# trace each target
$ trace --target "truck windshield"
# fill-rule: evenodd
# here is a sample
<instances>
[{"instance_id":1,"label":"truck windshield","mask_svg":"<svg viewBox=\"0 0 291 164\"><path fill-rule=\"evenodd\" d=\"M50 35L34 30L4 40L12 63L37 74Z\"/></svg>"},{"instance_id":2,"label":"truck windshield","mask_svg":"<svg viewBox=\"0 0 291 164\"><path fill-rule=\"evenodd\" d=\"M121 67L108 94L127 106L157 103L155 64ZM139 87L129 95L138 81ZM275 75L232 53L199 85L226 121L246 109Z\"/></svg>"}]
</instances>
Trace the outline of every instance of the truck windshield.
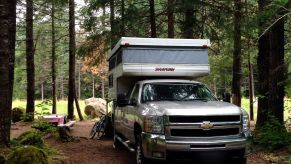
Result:
<instances>
[{"instance_id":1,"label":"truck windshield","mask_svg":"<svg viewBox=\"0 0 291 164\"><path fill-rule=\"evenodd\" d=\"M142 98L142 102L155 101L193 101L197 100L208 101L213 101L217 100L208 88L201 84L177 83L146 83L148 84L144 84L143 89Z\"/></svg>"}]
</instances>

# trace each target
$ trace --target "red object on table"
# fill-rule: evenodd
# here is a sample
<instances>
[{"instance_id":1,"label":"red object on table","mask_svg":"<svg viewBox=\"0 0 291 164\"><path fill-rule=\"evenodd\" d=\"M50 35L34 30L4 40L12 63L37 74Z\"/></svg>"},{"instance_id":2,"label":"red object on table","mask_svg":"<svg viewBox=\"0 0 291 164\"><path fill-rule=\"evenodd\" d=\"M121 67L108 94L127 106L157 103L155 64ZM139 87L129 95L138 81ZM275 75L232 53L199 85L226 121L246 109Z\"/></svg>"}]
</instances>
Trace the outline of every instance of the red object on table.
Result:
<instances>
[{"instance_id":1,"label":"red object on table","mask_svg":"<svg viewBox=\"0 0 291 164\"><path fill-rule=\"evenodd\" d=\"M55 123L59 125L60 124L64 124L64 115L58 114L53 114L51 115L47 115L43 116L44 120L46 120L46 121L51 123Z\"/></svg>"}]
</instances>

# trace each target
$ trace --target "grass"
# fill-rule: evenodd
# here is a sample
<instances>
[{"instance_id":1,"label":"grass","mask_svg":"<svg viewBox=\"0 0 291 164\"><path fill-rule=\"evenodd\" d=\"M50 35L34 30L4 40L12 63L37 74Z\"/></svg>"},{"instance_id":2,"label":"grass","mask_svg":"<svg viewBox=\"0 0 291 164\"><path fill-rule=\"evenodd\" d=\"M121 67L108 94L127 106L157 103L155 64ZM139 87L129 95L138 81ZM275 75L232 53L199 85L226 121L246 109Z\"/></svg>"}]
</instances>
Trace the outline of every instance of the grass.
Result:
<instances>
[{"instance_id":1,"label":"grass","mask_svg":"<svg viewBox=\"0 0 291 164\"><path fill-rule=\"evenodd\" d=\"M57 114L67 114L67 101L65 100L59 100L61 101L57 101ZM285 99L285 105L284 103L285 108L285 112L284 115L286 121L290 116L291 118L291 99ZM13 103L13 107L20 107L25 108L26 106L26 101L24 100L14 100ZM249 112L249 99L243 98L242 99L242 108ZM85 117L84 110L85 105L84 100L80 100L79 103L82 114L83 114ZM254 118L256 118L257 112L257 102L255 102L254 105ZM36 107L36 109L35 110L40 113L41 111L41 107ZM35 105L40 104L41 102L40 100L36 100ZM78 118L76 107L74 113L76 118ZM51 107L48 109L50 109L49 112L51 111Z\"/></svg>"},{"instance_id":2,"label":"grass","mask_svg":"<svg viewBox=\"0 0 291 164\"><path fill-rule=\"evenodd\" d=\"M57 102L57 114L67 114L67 106L68 102L65 100L60 100L58 101ZM13 107L21 107L25 109L26 107L26 101L24 100L14 100L12 104ZM84 100L79 100L79 103L81 111L83 116L85 116L84 111L85 105ZM35 107L35 111L39 113L43 112L42 111L42 108L40 107ZM74 114L77 119L78 117L77 111L75 106L74 109ZM36 100L35 103L36 106L41 103L41 100ZM50 112L51 114L52 108L51 106L48 106L49 110L45 112Z\"/></svg>"},{"instance_id":3,"label":"grass","mask_svg":"<svg viewBox=\"0 0 291 164\"><path fill-rule=\"evenodd\" d=\"M285 120L290 119L291 115L291 99L289 99L285 98L284 103L284 118ZM243 98L242 97L241 106L241 107L247 111L249 114L250 110L249 99ZM254 119L256 120L257 114L257 101L256 101L253 106L254 115Z\"/></svg>"}]
</instances>

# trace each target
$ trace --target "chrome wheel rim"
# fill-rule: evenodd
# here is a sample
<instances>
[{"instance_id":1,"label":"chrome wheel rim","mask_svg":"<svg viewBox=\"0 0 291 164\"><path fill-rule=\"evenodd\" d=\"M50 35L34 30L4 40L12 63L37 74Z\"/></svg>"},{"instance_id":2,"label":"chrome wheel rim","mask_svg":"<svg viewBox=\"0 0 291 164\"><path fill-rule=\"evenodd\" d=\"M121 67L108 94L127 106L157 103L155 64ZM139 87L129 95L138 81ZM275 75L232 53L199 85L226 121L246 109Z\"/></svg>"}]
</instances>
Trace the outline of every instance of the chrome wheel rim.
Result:
<instances>
[{"instance_id":1,"label":"chrome wheel rim","mask_svg":"<svg viewBox=\"0 0 291 164\"><path fill-rule=\"evenodd\" d=\"M142 156L141 147L140 145L137 145L136 156L136 158L137 164L142 164L142 158L141 160Z\"/></svg>"}]
</instances>

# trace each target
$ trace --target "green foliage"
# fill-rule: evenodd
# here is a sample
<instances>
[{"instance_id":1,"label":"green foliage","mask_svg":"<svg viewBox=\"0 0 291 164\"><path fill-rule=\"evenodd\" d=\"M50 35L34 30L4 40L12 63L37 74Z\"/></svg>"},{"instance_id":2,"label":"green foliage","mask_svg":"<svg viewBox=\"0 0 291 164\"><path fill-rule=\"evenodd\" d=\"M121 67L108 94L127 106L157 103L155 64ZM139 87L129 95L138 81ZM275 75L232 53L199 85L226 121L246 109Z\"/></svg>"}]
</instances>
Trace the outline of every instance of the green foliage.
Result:
<instances>
[{"instance_id":1,"label":"green foliage","mask_svg":"<svg viewBox=\"0 0 291 164\"><path fill-rule=\"evenodd\" d=\"M34 114L35 113L25 113L21 116L21 120L23 120L25 122L31 122L33 120Z\"/></svg>"},{"instance_id":2,"label":"green foliage","mask_svg":"<svg viewBox=\"0 0 291 164\"><path fill-rule=\"evenodd\" d=\"M15 162L11 159L14 158L16 158L15 154L16 152L16 155L23 155L23 158L26 158L26 155L24 154L17 154L17 153L20 148L26 148L31 147L39 149L37 151L43 152L45 155L47 160L47 156L53 155L57 153L56 150L53 149L48 147L44 144L43 137L44 133L37 130L38 131L29 131L22 134L18 137L12 140L11 141L11 147L13 151L9 157L8 158L12 163ZM38 163L40 162L36 161L34 162ZM28 163L25 161L24 161L24 163ZM34 160L34 157L31 158ZM33 161L30 162L34 163ZM47 129L46 133L48 131ZM30 151L30 149L27 150ZM42 160L41 157L40 160ZM28 162L29 164L31 163L29 162ZM20 163L22 162L21 160ZM23 159L25 160L27 159Z\"/></svg>"},{"instance_id":3,"label":"green foliage","mask_svg":"<svg viewBox=\"0 0 291 164\"><path fill-rule=\"evenodd\" d=\"M42 134L40 132L34 131L29 131L27 132L26 132L19 136L19 137L12 140L11 143L14 147L16 147L20 145L31 145L35 146L39 148L43 148L44 146L44 142L42 138Z\"/></svg>"},{"instance_id":4,"label":"green foliage","mask_svg":"<svg viewBox=\"0 0 291 164\"><path fill-rule=\"evenodd\" d=\"M282 11L287 12L289 12L287 8L288 0L274 0L269 2L271 3L269 4L265 7L263 11L261 11L257 17L259 23L263 25L264 29L261 30L265 32L267 31L271 28L270 27L274 25L274 23L280 19L283 14L282 15ZM264 33L260 34L261 35Z\"/></svg>"},{"instance_id":5,"label":"green foliage","mask_svg":"<svg viewBox=\"0 0 291 164\"><path fill-rule=\"evenodd\" d=\"M56 126L50 123L42 121L36 121L31 127L38 130L42 132L49 133L53 133L57 131L57 130Z\"/></svg>"},{"instance_id":6,"label":"green foliage","mask_svg":"<svg viewBox=\"0 0 291 164\"><path fill-rule=\"evenodd\" d=\"M5 156L4 156L0 154L0 164L4 164L6 160Z\"/></svg>"},{"instance_id":7,"label":"green foliage","mask_svg":"<svg viewBox=\"0 0 291 164\"><path fill-rule=\"evenodd\" d=\"M286 130L285 126L280 123L277 119L277 118L269 114L267 123L260 128L255 130L254 137L254 143L257 143L262 146L268 149L268 150L272 150L280 148L286 146L291 143L291 133Z\"/></svg>"},{"instance_id":8,"label":"green foliage","mask_svg":"<svg viewBox=\"0 0 291 164\"><path fill-rule=\"evenodd\" d=\"M286 84L285 88L286 96L290 98L291 98L291 76L286 80L285 84Z\"/></svg>"},{"instance_id":9,"label":"green foliage","mask_svg":"<svg viewBox=\"0 0 291 164\"><path fill-rule=\"evenodd\" d=\"M53 105L51 100L45 100L40 103L35 106L41 108L41 112L36 114L40 115L48 115L52 113L48 112L51 108L52 106Z\"/></svg>"},{"instance_id":10,"label":"green foliage","mask_svg":"<svg viewBox=\"0 0 291 164\"><path fill-rule=\"evenodd\" d=\"M21 118L24 113L25 109L21 107L16 107L12 109L12 122L17 122L21 120Z\"/></svg>"},{"instance_id":11,"label":"green foliage","mask_svg":"<svg viewBox=\"0 0 291 164\"><path fill-rule=\"evenodd\" d=\"M18 148L12 153L12 154L8 156L8 158L6 162L6 164L44 164L50 164L48 156L43 150L33 146L23 146Z\"/></svg>"}]
</instances>

